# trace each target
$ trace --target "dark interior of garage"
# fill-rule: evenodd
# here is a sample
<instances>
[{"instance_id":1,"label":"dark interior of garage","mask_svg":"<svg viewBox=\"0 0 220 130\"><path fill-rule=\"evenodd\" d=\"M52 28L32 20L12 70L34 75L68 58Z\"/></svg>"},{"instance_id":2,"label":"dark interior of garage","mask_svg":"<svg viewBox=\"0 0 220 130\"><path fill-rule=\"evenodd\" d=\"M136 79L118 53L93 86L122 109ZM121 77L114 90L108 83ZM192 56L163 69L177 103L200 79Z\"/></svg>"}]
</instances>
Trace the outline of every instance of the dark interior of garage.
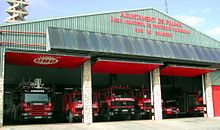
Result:
<instances>
[{"instance_id":1,"label":"dark interior of garage","mask_svg":"<svg viewBox=\"0 0 220 130\"><path fill-rule=\"evenodd\" d=\"M5 118L4 123L10 123L10 112L9 112L12 107L14 98L13 92L17 88L19 83L23 80L28 80L36 78L41 78L43 83L52 87L54 94L53 100L54 104L54 115L56 115L54 119L55 122L63 122L62 117L62 97L66 88L80 88L81 84L81 66L75 69L61 68L34 67L29 66L25 66L11 65L7 64L5 68L5 86L4 91L5 95L4 106ZM162 96L163 102L170 100L176 100L182 114L186 114L193 108L195 93L202 90L202 76L192 77L165 76L161 76L161 82ZM143 86L149 90L150 90L150 73L142 74L120 74L92 73L92 85L93 89L102 89L111 86L128 86L134 89L139 88Z\"/></svg>"}]
</instances>

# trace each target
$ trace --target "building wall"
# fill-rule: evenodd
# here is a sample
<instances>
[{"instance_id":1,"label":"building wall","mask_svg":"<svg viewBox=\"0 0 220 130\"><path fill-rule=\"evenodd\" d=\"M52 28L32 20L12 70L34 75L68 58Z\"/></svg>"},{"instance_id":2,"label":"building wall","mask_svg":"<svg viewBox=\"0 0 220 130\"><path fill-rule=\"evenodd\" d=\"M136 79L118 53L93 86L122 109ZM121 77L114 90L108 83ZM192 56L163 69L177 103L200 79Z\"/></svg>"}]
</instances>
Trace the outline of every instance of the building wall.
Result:
<instances>
[{"instance_id":1,"label":"building wall","mask_svg":"<svg viewBox=\"0 0 220 130\"><path fill-rule=\"evenodd\" d=\"M114 12L108 13L87 15L81 16L68 17L53 19L35 21L16 24L1 25L0 30L14 31L29 32L37 32L46 33L47 27L54 27L65 28L98 32L136 37L147 38L152 39L172 42L179 43L183 43L216 48L220 48L220 46L218 46L219 42L186 25L167 15L161 12L154 9L136 9L138 10L123 11L123 15L120 11L118 12ZM11 49L39 50L45 50L46 40L46 35L42 34L38 34L10 33L2 33L1 38L3 43L4 42L7 47ZM173 28L186 30L191 34L187 34L173 31ZM172 34L172 37L166 36L159 36L154 33L161 32L165 33ZM132 16L136 18L127 18L126 13ZM145 17L147 20L140 20L139 17ZM170 26L172 30L163 29ZM141 25L142 22L144 26ZM157 27L160 26L160 29Z\"/></svg>"},{"instance_id":2,"label":"building wall","mask_svg":"<svg viewBox=\"0 0 220 130\"><path fill-rule=\"evenodd\" d=\"M218 70L216 71L211 73L211 79L212 85L220 86L220 71Z\"/></svg>"}]
</instances>

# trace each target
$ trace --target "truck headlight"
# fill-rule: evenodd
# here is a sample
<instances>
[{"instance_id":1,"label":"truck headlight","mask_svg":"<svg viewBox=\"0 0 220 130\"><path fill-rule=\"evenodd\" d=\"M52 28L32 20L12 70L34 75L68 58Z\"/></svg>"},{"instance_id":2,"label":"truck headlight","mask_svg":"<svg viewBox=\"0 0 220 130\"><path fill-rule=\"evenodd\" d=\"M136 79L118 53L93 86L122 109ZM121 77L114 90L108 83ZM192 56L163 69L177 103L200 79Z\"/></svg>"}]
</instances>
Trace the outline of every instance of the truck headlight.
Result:
<instances>
[{"instance_id":1,"label":"truck headlight","mask_svg":"<svg viewBox=\"0 0 220 130\"><path fill-rule=\"evenodd\" d=\"M48 116L51 116L53 113L52 112L48 112Z\"/></svg>"},{"instance_id":2,"label":"truck headlight","mask_svg":"<svg viewBox=\"0 0 220 130\"><path fill-rule=\"evenodd\" d=\"M114 111L118 111L118 108L117 108L115 109L114 110Z\"/></svg>"},{"instance_id":3,"label":"truck headlight","mask_svg":"<svg viewBox=\"0 0 220 130\"><path fill-rule=\"evenodd\" d=\"M22 116L28 116L28 113L22 113Z\"/></svg>"}]
</instances>

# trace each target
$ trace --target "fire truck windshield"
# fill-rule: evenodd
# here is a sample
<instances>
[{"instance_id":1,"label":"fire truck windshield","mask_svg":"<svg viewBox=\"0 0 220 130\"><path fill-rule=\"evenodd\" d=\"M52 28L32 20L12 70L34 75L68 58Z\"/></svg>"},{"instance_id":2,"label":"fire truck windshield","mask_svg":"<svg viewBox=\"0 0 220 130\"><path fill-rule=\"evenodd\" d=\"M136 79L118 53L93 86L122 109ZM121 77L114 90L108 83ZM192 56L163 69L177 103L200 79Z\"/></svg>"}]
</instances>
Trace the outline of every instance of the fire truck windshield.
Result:
<instances>
[{"instance_id":1,"label":"fire truck windshield","mask_svg":"<svg viewBox=\"0 0 220 130\"><path fill-rule=\"evenodd\" d=\"M164 106L167 107L177 107L178 106L176 101L168 101L166 102L165 102Z\"/></svg>"},{"instance_id":2,"label":"fire truck windshield","mask_svg":"<svg viewBox=\"0 0 220 130\"><path fill-rule=\"evenodd\" d=\"M82 97L80 93L79 94L75 94L75 98L76 102L81 102L82 101Z\"/></svg>"},{"instance_id":3,"label":"fire truck windshield","mask_svg":"<svg viewBox=\"0 0 220 130\"><path fill-rule=\"evenodd\" d=\"M116 88L118 89L113 89L112 91L113 97L118 98L132 98L133 96L132 91L129 89L124 89Z\"/></svg>"},{"instance_id":4,"label":"fire truck windshield","mask_svg":"<svg viewBox=\"0 0 220 130\"><path fill-rule=\"evenodd\" d=\"M25 92L24 97L25 102L29 103L36 102L48 102L49 101L48 94L46 93L26 93Z\"/></svg>"},{"instance_id":5,"label":"fire truck windshield","mask_svg":"<svg viewBox=\"0 0 220 130\"><path fill-rule=\"evenodd\" d=\"M93 93L92 96L92 101L97 101L97 97L96 94Z\"/></svg>"},{"instance_id":6,"label":"fire truck windshield","mask_svg":"<svg viewBox=\"0 0 220 130\"><path fill-rule=\"evenodd\" d=\"M144 93L143 97L144 95L144 98L150 98L150 95L149 94L145 89Z\"/></svg>"}]
</instances>

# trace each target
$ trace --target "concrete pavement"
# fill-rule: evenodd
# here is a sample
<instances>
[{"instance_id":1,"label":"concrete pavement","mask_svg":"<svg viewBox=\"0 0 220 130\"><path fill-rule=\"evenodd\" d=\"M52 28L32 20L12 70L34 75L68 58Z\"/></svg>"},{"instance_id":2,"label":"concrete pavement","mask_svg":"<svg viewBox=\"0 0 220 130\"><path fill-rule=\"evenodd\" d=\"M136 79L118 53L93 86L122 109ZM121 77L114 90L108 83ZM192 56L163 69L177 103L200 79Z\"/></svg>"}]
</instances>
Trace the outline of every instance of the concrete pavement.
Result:
<instances>
[{"instance_id":1,"label":"concrete pavement","mask_svg":"<svg viewBox=\"0 0 220 130\"><path fill-rule=\"evenodd\" d=\"M84 125L80 123L64 123L44 124L23 125L17 125L5 126L1 127L1 130L52 130L220 130L220 117L210 118L212 119L202 117L199 117L195 118L186 118L172 119L168 119L157 121L147 120L143 120L135 121L137 120L131 121L120 121L104 122L100 122L94 123L90 125Z\"/></svg>"}]
</instances>

